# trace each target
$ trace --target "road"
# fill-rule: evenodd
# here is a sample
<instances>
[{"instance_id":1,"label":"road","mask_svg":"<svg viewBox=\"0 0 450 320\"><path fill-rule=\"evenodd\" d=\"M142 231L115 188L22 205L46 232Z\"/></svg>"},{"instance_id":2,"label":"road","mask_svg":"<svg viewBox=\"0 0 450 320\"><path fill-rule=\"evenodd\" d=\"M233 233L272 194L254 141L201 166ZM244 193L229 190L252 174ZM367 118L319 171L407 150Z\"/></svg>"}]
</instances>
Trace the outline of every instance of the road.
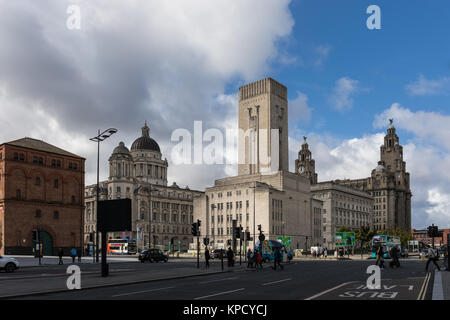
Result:
<instances>
[{"instance_id":1,"label":"road","mask_svg":"<svg viewBox=\"0 0 450 320\"><path fill-rule=\"evenodd\" d=\"M284 265L284 270L274 270L268 266L262 270L246 269L237 270L231 272L172 280L166 280L81 290L77 290L26 297L25 299L109 299L194 300L268 300L341 299L346 300L373 299L377 300L430 299L433 280L424 270L424 263L416 260L401 260L402 266L398 269L392 269L386 268L381 271L381 280L382 288L378 290L370 290L365 288L366 280L369 276L366 272L367 267L373 264L373 261L296 261ZM162 268L175 268L184 265L195 266L195 261L180 261L164 264L155 264L123 263L114 265L126 272L134 272L138 280L141 268L158 270Z\"/></svg>"}]
</instances>

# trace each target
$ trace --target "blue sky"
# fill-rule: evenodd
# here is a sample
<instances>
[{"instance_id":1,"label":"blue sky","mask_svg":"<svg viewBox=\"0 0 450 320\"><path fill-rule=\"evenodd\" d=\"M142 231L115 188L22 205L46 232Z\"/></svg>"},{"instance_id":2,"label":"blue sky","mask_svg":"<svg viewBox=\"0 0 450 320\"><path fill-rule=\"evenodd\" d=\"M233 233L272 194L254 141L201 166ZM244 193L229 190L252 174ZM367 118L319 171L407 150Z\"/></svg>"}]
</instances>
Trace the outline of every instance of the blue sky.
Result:
<instances>
[{"instance_id":1,"label":"blue sky","mask_svg":"<svg viewBox=\"0 0 450 320\"><path fill-rule=\"evenodd\" d=\"M27 136L42 139L86 158L86 184L94 183L96 176L96 146L88 141L101 128L116 127L119 132L101 146L100 179L108 178L107 158L121 140L129 147L138 136L145 119L149 123L151 136L156 139L169 163L169 182L202 190L216 179L236 173L236 166L212 165L176 165L171 158L173 146L170 135L178 128L192 129L194 121L203 121L203 128L237 128L237 92L240 85L270 76L287 86L289 98L290 165L292 170L303 135L307 135L320 180L367 177L376 166L389 118L394 118L411 178L413 227L424 227L432 223L450 227L450 43L450 0L398 0L394 1L336 0L144 0L140 1L96 0L59 1L53 0L0 1L0 117L2 142ZM378 5L381 10L381 30L369 30L366 26L368 5ZM67 28L69 6L79 7L81 28Z\"/></svg>"},{"instance_id":2,"label":"blue sky","mask_svg":"<svg viewBox=\"0 0 450 320\"><path fill-rule=\"evenodd\" d=\"M429 79L439 79L450 75L450 2L446 1L310 1L295 0L290 6L295 23L292 33L288 38L279 42L279 47L289 58L296 58L296 62L285 65L277 60L273 61L271 69L266 75L279 79L288 87L289 97L295 99L297 90L308 94L308 103L313 109L311 122L298 124L300 129L307 131L326 131L341 138L350 138L377 131L373 126L373 117L396 101L412 110L430 110L449 113L449 95L423 96L411 96L405 89L406 85L417 80L420 74ZM359 81L360 90L353 96L354 104L350 111L335 111L329 101L329 96L337 80L342 77L347 77ZM366 8L372 4L377 4L381 10L382 30L369 30L366 26ZM320 65L315 65L318 59L317 48L322 46L330 49ZM412 136L406 131L399 130L403 143Z\"/></svg>"}]
</instances>

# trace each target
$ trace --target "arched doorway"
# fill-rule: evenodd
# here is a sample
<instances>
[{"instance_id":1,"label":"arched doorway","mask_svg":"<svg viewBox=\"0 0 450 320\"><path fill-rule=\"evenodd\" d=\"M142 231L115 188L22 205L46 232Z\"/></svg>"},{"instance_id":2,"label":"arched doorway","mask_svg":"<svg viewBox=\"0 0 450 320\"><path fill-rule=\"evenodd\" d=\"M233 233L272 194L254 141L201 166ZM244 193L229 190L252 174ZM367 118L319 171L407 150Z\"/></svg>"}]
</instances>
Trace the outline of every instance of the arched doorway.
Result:
<instances>
[{"instance_id":1,"label":"arched doorway","mask_svg":"<svg viewBox=\"0 0 450 320\"><path fill-rule=\"evenodd\" d=\"M53 241L51 236L48 232L40 230L40 238L42 242L43 250L43 256L51 256L54 254L53 249Z\"/></svg>"}]
</instances>

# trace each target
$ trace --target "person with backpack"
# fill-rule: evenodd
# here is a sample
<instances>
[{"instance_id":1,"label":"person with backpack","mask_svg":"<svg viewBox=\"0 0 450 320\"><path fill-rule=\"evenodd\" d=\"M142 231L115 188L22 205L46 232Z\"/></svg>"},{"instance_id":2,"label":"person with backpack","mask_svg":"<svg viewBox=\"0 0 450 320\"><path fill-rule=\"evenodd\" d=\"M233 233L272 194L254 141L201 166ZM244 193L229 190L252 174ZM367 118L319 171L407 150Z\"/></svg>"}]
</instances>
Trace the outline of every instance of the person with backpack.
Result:
<instances>
[{"instance_id":1,"label":"person with backpack","mask_svg":"<svg viewBox=\"0 0 450 320\"><path fill-rule=\"evenodd\" d=\"M431 261L435 265L438 270L439 272L440 270L440 268L438 264L437 265L438 258L439 260L438 254L437 254L435 249L433 249L429 244L428 247L428 261L427 261L425 270L426 272L428 271L428 267Z\"/></svg>"},{"instance_id":2,"label":"person with backpack","mask_svg":"<svg viewBox=\"0 0 450 320\"><path fill-rule=\"evenodd\" d=\"M380 268L384 268L384 253L383 246L380 245L377 250L376 263L376 265L380 264L379 265Z\"/></svg>"},{"instance_id":3,"label":"person with backpack","mask_svg":"<svg viewBox=\"0 0 450 320\"><path fill-rule=\"evenodd\" d=\"M398 247L396 244L391 250L391 255L392 261L390 262L390 266L391 268L395 267L399 268L400 266L398 255L399 253Z\"/></svg>"},{"instance_id":4,"label":"person with backpack","mask_svg":"<svg viewBox=\"0 0 450 320\"><path fill-rule=\"evenodd\" d=\"M74 248L72 248L71 251L72 262L75 263L75 259L77 255L77 250Z\"/></svg>"}]
</instances>

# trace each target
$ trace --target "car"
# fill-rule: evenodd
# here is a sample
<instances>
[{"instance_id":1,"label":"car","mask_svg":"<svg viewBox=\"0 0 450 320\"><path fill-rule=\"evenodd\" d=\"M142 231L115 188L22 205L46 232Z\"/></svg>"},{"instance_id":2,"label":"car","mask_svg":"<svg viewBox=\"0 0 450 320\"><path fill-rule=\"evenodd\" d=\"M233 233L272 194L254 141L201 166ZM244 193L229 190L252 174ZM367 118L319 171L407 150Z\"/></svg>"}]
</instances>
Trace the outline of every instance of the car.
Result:
<instances>
[{"instance_id":1,"label":"car","mask_svg":"<svg viewBox=\"0 0 450 320\"><path fill-rule=\"evenodd\" d=\"M15 258L6 257L4 256L0 256L0 270L4 270L9 273L13 272L18 269L20 264L19 263Z\"/></svg>"},{"instance_id":2,"label":"car","mask_svg":"<svg viewBox=\"0 0 450 320\"><path fill-rule=\"evenodd\" d=\"M226 251L223 249L216 249L212 251L211 255L211 259L220 259L222 255L224 258L226 255Z\"/></svg>"},{"instance_id":3,"label":"car","mask_svg":"<svg viewBox=\"0 0 450 320\"><path fill-rule=\"evenodd\" d=\"M143 263L146 261L153 262L157 262L161 261L168 262L168 256L163 253L160 249L149 249L142 251L139 255L138 260Z\"/></svg>"}]
</instances>

